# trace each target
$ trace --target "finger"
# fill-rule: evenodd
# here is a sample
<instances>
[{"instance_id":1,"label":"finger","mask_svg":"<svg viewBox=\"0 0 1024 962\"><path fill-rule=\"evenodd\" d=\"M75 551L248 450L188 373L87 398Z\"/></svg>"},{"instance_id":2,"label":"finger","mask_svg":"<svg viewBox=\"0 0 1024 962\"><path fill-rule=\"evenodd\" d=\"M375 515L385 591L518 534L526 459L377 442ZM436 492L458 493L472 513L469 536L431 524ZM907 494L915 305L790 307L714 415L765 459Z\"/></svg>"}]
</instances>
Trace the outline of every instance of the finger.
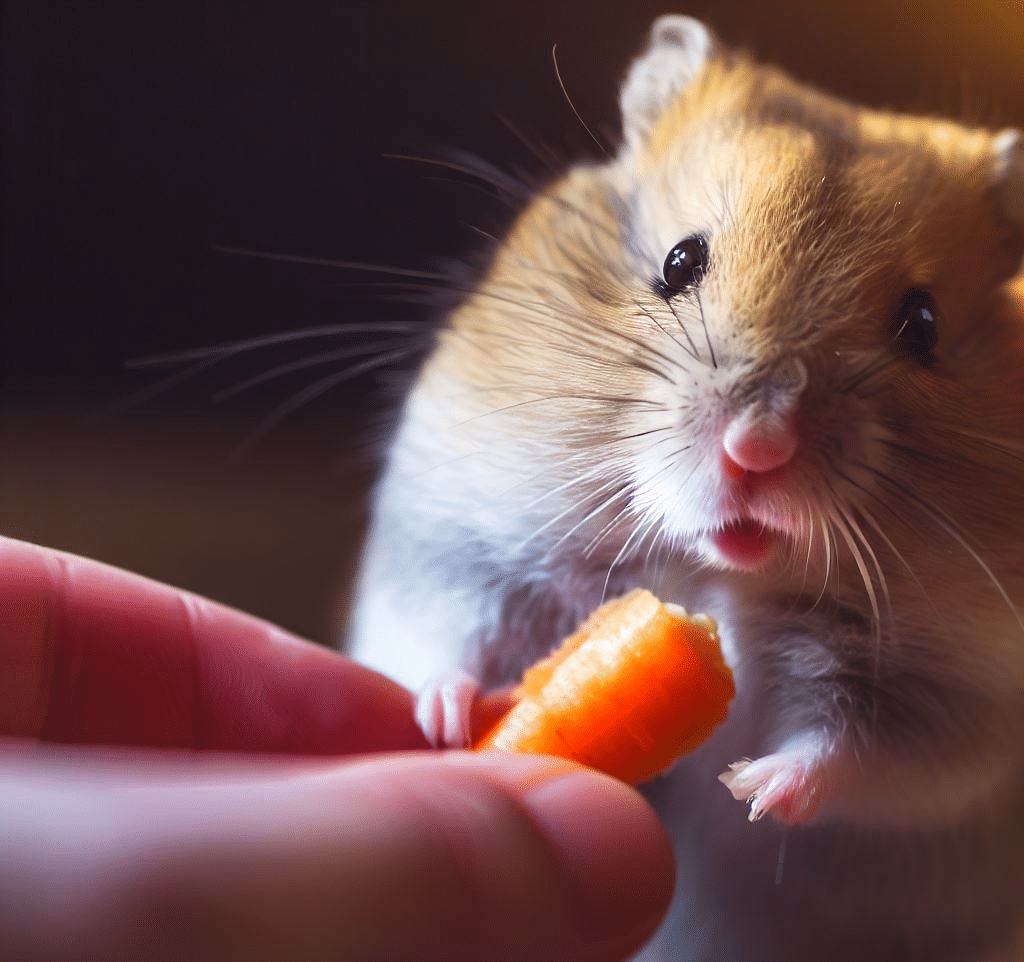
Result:
<instances>
[{"instance_id":1,"label":"finger","mask_svg":"<svg viewBox=\"0 0 1024 962\"><path fill-rule=\"evenodd\" d=\"M207 600L96 562L0 537L0 734L63 742L330 754L423 747L425 743L414 721L412 695L397 684L326 649L298 639L264 621Z\"/></svg>"},{"instance_id":2,"label":"finger","mask_svg":"<svg viewBox=\"0 0 1024 962\"><path fill-rule=\"evenodd\" d=\"M408 753L281 777L95 788L69 774L22 779L21 808L3 817L9 849L0 859L0 901L22 928L0 930L0 956L47 959L178 959L312 962L316 960L524 962L548 959L608 962L625 958L646 940L666 908L672 887L673 863L663 828L641 797L618 781L551 759L489 755ZM8 785L0 797L0 810L19 794Z\"/></svg>"}]
</instances>

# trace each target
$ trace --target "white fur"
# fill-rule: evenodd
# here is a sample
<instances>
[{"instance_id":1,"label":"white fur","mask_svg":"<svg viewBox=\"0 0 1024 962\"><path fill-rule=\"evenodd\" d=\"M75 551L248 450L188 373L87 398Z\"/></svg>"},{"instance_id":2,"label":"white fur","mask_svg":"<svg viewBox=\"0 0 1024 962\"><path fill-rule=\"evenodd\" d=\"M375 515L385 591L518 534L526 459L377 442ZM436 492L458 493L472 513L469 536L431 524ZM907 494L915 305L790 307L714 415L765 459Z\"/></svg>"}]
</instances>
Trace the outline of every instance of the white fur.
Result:
<instances>
[{"instance_id":1,"label":"white fur","mask_svg":"<svg viewBox=\"0 0 1024 962\"><path fill-rule=\"evenodd\" d=\"M651 120L684 89L692 82L711 54L715 41L711 32L700 21L682 15L664 15L655 21L650 32L647 50L632 66L623 85L620 100L627 140L635 140L644 136Z\"/></svg>"},{"instance_id":2,"label":"white fur","mask_svg":"<svg viewBox=\"0 0 1024 962\"><path fill-rule=\"evenodd\" d=\"M701 749L648 789L674 836L679 876L673 912L642 958L692 962L906 962L980 962L996 956L1024 920L1024 831L1019 823L1024 804L1024 534L1019 331L1000 328L979 307L998 301L1006 231L992 220L990 168L1012 222L1022 222L1020 139L1010 132L996 137L997 163L986 153L993 139L946 124L929 141L930 123L859 111L736 60L719 62L710 32L688 18L664 18L623 86L625 149L605 167L579 168L529 206L496 256L478 294L452 316L410 396L375 502L352 633L353 654L414 687L462 666L487 687L513 680L605 598L639 586L715 618L739 691L727 722ZM726 427L751 410L784 412L798 438L789 475L729 481L720 457ZM888 330L903 284L933 288L943 309L939 364L906 358ZM732 571L707 548L708 533L736 519L777 529L779 550L759 571ZM711 266L698 294L665 299L656 292L661 262L673 244L696 231L710 236ZM448 741L462 739L473 684L434 687L421 703L425 727ZM644 155L653 126L703 73L701 92L716 100L688 122L689 136ZM979 211L966 253L957 230L969 202ZM857 378L875 364L882 373L862 386Z\"/></svg>"}]
</instances>

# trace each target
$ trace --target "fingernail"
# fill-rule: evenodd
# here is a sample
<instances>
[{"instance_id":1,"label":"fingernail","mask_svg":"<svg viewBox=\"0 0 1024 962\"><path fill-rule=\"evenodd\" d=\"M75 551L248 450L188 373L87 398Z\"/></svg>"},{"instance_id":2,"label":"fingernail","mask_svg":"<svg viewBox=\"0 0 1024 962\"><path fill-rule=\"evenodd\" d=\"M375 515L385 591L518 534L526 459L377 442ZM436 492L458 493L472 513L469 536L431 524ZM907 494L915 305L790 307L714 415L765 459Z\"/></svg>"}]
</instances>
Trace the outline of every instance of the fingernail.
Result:
<instances>
[{"instance_id":1,"label":"fingernail","mask_svg":"<svg viewBox=\"0 0 1024 962\"><path fill-rule=\"evenodd\" d=\"M521 798L544 832L576 891L574 899L580 913L582 929L600 939L613 934L624 937L644 927L652 931L668 906L674 882L674 865L667 833L648 803L635 790L607 776L585 771L555 777L529 789Z\"/></svg>"}]
</instances>

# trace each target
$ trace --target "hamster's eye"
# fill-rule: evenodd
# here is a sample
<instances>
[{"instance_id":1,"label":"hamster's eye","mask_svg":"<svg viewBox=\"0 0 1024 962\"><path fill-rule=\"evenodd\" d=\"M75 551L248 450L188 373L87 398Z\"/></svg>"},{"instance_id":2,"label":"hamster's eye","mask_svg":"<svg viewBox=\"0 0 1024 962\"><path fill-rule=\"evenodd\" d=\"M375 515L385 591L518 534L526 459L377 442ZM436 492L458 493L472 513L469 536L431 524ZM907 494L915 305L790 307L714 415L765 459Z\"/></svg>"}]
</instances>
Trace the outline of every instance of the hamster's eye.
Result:
<instances>
[{"instance_id":1,"label":"hamster's eye","mask_svg":"<svg viewBox=\"0 0 1024 962\"><path fill-rule=\"evenodd\" d=\"M664 296L670 296L698 285L706 271L709 258L709 251L706 239L701 235L693 235L682 240L671 249L663 265L663 276L665 287Z\"/></svg>"},{"instance_id":2,"label":"hamster's eye","mask_svg":"<svg viewBox=\"0 0 1024 962\"><path fill-rule=\"evenodd\" d=\"M939 311L934 298L926 291L912 288L905 296L896 312L894 319L894 336L900 348L921 360L926 360L938 343L938 327Z\"/></svg>"}]
</instances>

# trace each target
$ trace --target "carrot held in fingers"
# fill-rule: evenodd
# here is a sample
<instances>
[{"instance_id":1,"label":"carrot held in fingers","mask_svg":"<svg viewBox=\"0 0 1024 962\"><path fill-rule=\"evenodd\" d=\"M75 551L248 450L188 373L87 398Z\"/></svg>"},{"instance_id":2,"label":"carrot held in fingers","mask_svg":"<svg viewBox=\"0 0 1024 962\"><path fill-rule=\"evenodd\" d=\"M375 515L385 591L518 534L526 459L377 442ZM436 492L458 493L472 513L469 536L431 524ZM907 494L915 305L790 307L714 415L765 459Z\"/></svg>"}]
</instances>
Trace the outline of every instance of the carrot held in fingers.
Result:
<instances>
[{"instance_id":1,"label":"carrot held in fingers","mask_svg":"<svg viewBox=\"0 0 1024 962\"><path fill-rule=\"evenodd\" d=\"M690 616L679 606L666 606L647 590L638 590L602 606L550 656L527 670L516 693L517 703L477 740L474 748L554 755L571 759L635 785L664 771L680 756L698 746L724 718L735 691L731 673L722 658L715 624L705 616Z\"/></svg>"}]
</instances>

